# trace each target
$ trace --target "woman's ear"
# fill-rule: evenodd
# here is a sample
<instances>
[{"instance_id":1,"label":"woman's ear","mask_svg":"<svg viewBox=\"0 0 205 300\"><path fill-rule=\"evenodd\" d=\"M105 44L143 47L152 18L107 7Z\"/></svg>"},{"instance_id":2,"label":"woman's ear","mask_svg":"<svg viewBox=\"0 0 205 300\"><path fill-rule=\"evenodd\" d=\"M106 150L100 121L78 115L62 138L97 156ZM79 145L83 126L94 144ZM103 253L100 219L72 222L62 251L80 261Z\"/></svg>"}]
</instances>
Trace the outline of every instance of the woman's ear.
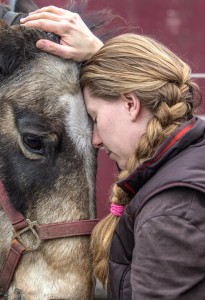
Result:
<instances>
[{"instance_id":1,"label":"woman's ear","mask_svg":"<svg viewBox=\"0 0 205 300\"><path fill-rule=\"evenodd\" d=\"M141 105L139 98L132 92L130 92L128 93L122 94L121 98L123 102L124 101L126 109L127 109L130 115L130 118L132 122L136 121L136 120L138 116L140 111Z\"/></svg>"}]
</instances>

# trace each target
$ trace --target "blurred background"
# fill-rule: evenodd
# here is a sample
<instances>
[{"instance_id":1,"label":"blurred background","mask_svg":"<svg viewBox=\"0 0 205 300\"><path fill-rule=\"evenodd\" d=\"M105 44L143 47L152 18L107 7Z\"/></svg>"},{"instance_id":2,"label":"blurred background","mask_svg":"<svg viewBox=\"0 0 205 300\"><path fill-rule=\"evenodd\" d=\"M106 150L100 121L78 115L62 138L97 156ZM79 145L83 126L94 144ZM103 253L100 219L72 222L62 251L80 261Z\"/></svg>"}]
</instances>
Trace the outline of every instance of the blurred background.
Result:
<instances>
[{"instance_id":1,"label":"blurred background","mask_svg":"<svg viewBox=\"0 0 205 300\"><path fill-rule=\"evenodd\" d=\"M204 47L205 41L204 37L205 33L205 0L102 0L89 0L87 6L87 11L98 11L107 8L112 10L113 14L121 17L119 24L124 27L126 32L131 32L148 35L163 43L176 53L191 66L192 72L192 76L199 85L202 91L203 96L205 92L205 66ZM97 217L102 219L109 211L109 195L111 186L117 173L116 165L108 159L103 151L99 151L98 158L97 186L96 190L97 204ZM69 0L32 0L40 7L54 5L59 7L66 8ZM102 289L98 282L94 299L106 299L106 294ZM201 105L196 112L197 115L205 119L205 101L203 97ZM116 31L118 23L113 22L110 29ZM12 4L14 0L0 0L0 3L8 3ZM88 0L79 0L83 2Z\"/></svg>"},{"instance_id":2,"label":"blurred background","mask_svg":"<svg viewBox=\"0 0 205 300\"><path fill-rule=\"evenodd\" d=\"M205 43L204 35L205 35L205 0L114 0L88 0L87 10L100 10L106 8L111 9L114 14L122 17L121 21L121 25L129 29L125 31L144 34L152 37L162 42L177 54L191 66L193 76L200 86L203 94L205 91L205 60L203 47ZM97 195L97 215L100 219L107 214L109 210L109 193L111 185L117 172L115 164L108 159L103 151L99 151L98 160L97 187L96 193ZM66 8L67 4L70 0L33 0L40 7L51 5ZM203 118L205 117L205 103L203 99L201 106L197 109L196 114ZM0 0L0 2L12 3L12 0ZM111 28L115 30L118 25L114 23ZM80 0L83 2L86 0Z\"/></svg>"}]
</instances>

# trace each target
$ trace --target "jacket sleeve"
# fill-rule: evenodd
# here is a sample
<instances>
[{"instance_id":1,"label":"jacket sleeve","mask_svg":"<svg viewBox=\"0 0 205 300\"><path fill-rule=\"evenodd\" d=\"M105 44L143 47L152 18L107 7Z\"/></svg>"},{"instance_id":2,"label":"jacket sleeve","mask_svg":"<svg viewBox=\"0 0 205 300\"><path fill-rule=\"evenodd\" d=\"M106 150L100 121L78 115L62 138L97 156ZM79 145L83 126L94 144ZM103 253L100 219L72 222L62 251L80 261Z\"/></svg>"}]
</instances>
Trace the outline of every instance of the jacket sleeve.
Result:
<instances>
[{"instance_id":1,"label":"jacket sleeve","mask_svg":"<svg viewBox=\"0 0 205 300\"><path fill-rule=\"evenodd\" d=\"M169 300L205 300L205 236L199 220L199 227L197 227L197 217L192 216L194 208L189 204L186 209L182 208L175 209L171 206L164 210L152 208L155 206L150 206L151 213L148 218L143 221L140 226L136 225L134 230L135 238L135 244L132 261L131 272L132 300L158 300L162 299ZM165 193L153 200L160 206L160 198L165 201ZM205 214L205 209L203 208Z\"/></svg>"}]
</instances>

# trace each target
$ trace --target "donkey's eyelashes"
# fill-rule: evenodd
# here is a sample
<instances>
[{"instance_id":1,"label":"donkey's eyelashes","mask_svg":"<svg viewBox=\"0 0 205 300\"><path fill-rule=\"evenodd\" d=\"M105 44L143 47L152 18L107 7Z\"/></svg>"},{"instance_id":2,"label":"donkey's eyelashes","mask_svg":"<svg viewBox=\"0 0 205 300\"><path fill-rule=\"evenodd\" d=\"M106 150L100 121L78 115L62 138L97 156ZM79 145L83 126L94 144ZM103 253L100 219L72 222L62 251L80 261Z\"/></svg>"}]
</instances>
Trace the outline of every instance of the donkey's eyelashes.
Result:
<instances>
[{"instance_id":1,"label":"donkey's eyelashes","mask_svg":"<svg viewBox=\"0 0 205 300\"><path fill-rule=\"evenodd\" d=\"M51 120L44 118L38 114L32 112L26 111L19 113L14 109L16 113L17 118L16 119L16 125L18 132L18 137L19 135L18 141L19 147L23 156L31 160L47 160L54 161L60 141L61 141L61 136L58 132L58 125L57 124L55 130L51 124Z\"/></svg>"},{"instance_id":2,"label":"donkey's eyelashes","mask_svg":"<svg viewBox=\"0 0 205 300\"><path fill-rule=\"evenodd\" d=\"M41 160L48 163L55 163L53 162L57 159L59 152L58 154L59 145L60 141L54 133L51 133L43 136L34 134L32 132L22 133L24 132L19 132L18 145L21 155L30 160Z\"/></svg>"},{"instance_id":3,"label":"donkey's eyelashes","mask_svg":"<svg viewBox=\"0 0 205 300\"><path fill-rule=\"evenodd\" d=\"M39 137L32 134L24 134L22 140L24 145L27 149L28 150L36 154L43 155L45 154L45 146L43 141L42 138Z\"/></svg>"}]
</instances>

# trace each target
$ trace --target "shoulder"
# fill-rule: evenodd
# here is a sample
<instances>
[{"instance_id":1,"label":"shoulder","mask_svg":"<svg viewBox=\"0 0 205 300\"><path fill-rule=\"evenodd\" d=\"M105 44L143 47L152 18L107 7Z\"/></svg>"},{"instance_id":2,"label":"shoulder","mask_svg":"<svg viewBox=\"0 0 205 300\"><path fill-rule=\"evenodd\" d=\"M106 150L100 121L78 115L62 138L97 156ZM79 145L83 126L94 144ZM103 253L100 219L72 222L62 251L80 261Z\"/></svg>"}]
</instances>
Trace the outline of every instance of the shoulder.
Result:
<instances>
[{"instance_id":1,"label":"shoulder","mask_svg":"<svg viewBox=\"0 0 205 300\"><path fill-rule=\"evenodd\" d=\"M205 271L205 245L204 241L205 237L205 205L204 194L195 190L183 188L176 188L174 189L165 191L152 198L143 208L135 221L134 232L134 247L132 255L131 282L133 295L137 295L139 299L162 299L179 300L204 299Z\"/></svg>"},{"instance_id":2,"label":"shoulder","mask_svg":"<svg viewBox=\"0 0 205 300\"><path fill-rule=\"evenodd\" d=\"M169 224L168 220L168 216L178 218L185 222L189 222L203 232L205 232L205 195L201 192L194 189L183 187L176 187L164 191L156 195L149 200L143 207L137 217L135 221L135 232L139 230L145 223L150 221L154 222L159 217L167 216L167 225Z\"/></svg>"}]
</instances>

